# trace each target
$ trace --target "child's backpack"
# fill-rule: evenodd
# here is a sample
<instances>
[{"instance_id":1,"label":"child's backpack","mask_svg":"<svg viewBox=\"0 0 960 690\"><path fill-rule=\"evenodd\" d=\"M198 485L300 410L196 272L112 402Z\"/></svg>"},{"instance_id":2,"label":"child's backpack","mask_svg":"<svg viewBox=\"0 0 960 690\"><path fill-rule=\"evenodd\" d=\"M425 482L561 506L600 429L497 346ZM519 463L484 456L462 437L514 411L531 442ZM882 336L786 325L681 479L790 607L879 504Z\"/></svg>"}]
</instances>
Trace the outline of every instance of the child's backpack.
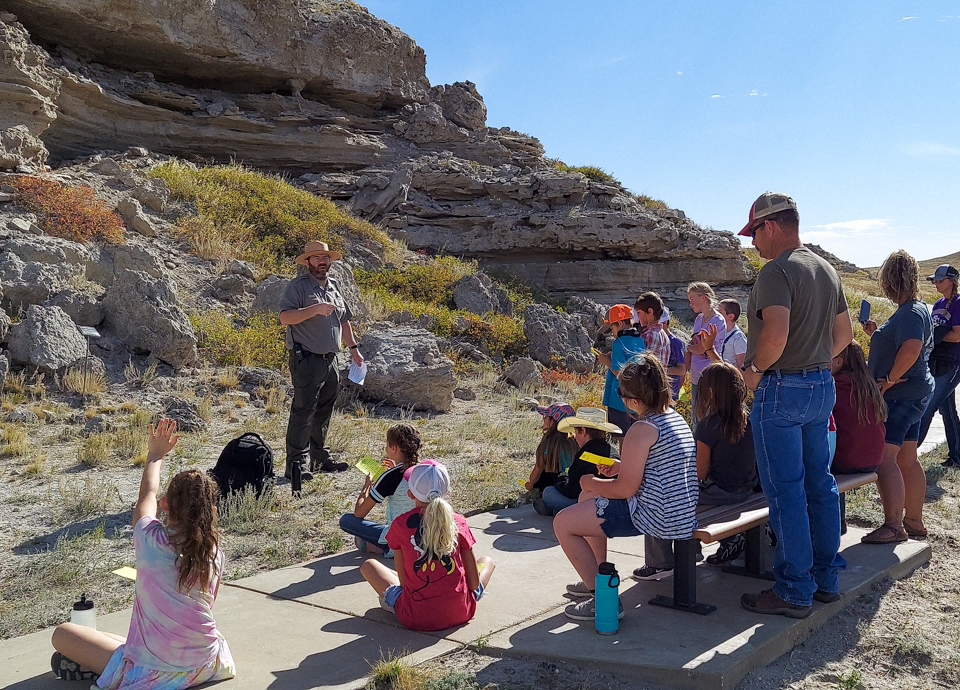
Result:
<instances>
[{"instance_id":1,"label":"child's backpack","mask_svg":"<svg viewBox=\"0 0 960 690\"><path fill-rule=\"evenodd\" d=\"M274 477L273 452L269 445L257 433L247 432L229 442L222 451L214 468L208 471L218 484L221 498L226 498L235 493L242 492L248 487L253 487L259 496L267 484L272 482Z\"/></svg>"}]
</instances>

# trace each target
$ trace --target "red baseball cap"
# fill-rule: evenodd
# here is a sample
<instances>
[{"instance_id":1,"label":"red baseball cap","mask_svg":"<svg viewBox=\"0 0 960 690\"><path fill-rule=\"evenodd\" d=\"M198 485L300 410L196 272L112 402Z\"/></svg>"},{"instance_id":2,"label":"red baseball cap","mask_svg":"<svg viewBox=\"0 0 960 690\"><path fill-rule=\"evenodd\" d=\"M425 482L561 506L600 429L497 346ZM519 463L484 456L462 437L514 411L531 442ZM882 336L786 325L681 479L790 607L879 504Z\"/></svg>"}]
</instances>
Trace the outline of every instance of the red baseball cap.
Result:
<instances>
[{"instance_id":1,"label":"red baseball cap","mask_svg":"<svg viewBox=\"0 0 960 690\"><path fill-rule=\"evenodd\" d=\"M796 204L790 196L783 194L766 191L755 200L750 209L749 218L748 222L738 234L741 236L750 236L750 228L759 220L782 211L790 209L797 210Z\"/></svg>"}]
</instances>

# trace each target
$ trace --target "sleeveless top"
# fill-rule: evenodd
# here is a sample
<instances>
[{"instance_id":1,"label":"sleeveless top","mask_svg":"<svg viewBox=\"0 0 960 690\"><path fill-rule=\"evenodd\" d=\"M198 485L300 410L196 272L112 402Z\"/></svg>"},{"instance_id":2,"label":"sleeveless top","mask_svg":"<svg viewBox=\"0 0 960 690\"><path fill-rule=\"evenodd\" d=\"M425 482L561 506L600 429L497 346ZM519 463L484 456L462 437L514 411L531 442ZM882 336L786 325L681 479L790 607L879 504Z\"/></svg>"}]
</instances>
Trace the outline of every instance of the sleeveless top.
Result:
<instances>
[{"instance_id":1,"label":"sleeveless top","mask_svg":"<svg viewBox=\"0 0 960 690\"><path fill-rule=\"evenodd\" d=\"M689 427L683 417L672 408L664 413L653 413L645 415L637 422L649 424L658 430L658 438L649 451L640 487L636 495L628 499L633 524L643 534L663 539L689 539L696 524L695 513L698 497L698 482L696 472L696 444Z\"/></svg>"}]
</instances>

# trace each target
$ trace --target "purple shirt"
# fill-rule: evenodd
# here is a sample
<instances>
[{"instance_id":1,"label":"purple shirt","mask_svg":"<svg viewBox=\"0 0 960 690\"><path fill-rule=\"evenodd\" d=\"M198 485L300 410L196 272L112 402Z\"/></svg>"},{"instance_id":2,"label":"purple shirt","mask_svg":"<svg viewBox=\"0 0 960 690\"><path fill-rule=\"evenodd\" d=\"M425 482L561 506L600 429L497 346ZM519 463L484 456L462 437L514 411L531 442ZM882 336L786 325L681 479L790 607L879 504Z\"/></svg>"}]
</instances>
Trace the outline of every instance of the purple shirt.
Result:
<instances>
[{"instance_id":1,"label":"purple shirt","mask_svg":"<svg viewBox=\"0 0 960 690\"><path fill-rule=\"evenodd\" d=\"M941 297L935 303L931 312L931 319L934 328L941 325L948 324L952 327L955 326L960 326L960 297L954 298L948 305L947 298ZM956 361L960 364L960 346L954 345Z\"/></svg>"},{"instance_id":2,"label":"purple shirt","mask_svg":"<svg viewBox=\"0 0 960 690\"><path fill-rule=\"evenodd\" d=\"M717 328L716 343L722 343L726 333L726 327L724 319L722 315L716 313L704 326L702 322L703 314L698 314L695 320L693 330L693 335L690 341L699 343L699 335L700 331L705 330L711 324L715 324ZM696 354L691 352L690 378L693 385L697 384L702 372L711 362L710 358L704 354Z\"/></svg>"}]
</instances>

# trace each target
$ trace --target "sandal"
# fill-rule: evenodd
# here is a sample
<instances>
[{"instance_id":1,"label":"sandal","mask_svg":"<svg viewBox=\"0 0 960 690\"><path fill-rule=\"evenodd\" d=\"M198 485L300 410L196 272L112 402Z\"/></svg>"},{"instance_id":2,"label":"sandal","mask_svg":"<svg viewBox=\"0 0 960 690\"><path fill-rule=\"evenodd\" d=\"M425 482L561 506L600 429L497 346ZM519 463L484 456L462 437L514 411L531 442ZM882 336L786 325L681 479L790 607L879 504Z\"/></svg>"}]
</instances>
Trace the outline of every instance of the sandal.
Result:
<instances>
[{"instance_id":1,"label":"sandal","mask_svg":"<svg viewBox=\"0 0 960 690\"><path fill-rule=\"evenodd\" d=\"M920 520L910 520L904 519L903 523L905 532L910 538L921 539L928 537L928 531ZM920 524L919 529L911 527L910 523Z\"/></svg>"},{"instance_id":2,"label":"sandal","mask_svg":"<svg viewBox=\"0 0 960 690\"><path fill-rule=\"evenodd\" d=\"M908 537L907 533L903 530L888 524L885 524L861 538L861 543L870 544L884 544L897 543L906 541Z\"/></svg>"}]
</instances>

